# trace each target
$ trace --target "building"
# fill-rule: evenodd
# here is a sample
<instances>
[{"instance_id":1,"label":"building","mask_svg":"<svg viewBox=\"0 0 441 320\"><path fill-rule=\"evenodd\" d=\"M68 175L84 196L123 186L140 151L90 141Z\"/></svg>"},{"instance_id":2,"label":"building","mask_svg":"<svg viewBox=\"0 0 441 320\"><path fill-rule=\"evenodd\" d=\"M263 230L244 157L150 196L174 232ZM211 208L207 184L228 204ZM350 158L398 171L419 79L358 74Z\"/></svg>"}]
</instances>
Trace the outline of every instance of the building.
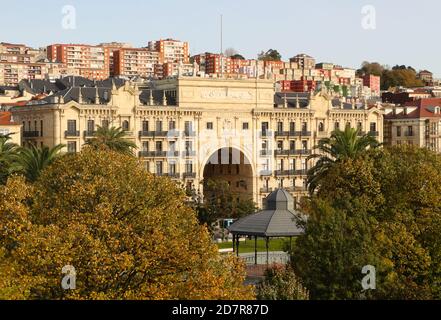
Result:
<instances>
[{"instance_id":1,"label":"building","mask_svg":"<svg viewBox=\"0 0 441 320\"><path fill-rule=\"evenodd\" d=\"M0 85L11 86L17 85L21 80L26 79L44 79L47 73L47 69L45 63L22 63L4 62L0 62Z\"/></svg>"},{"instance_id":2,"label":"building","mask_svg":"<svg viewBox=\"0 0 441 320\"><path fill-rule=\"evenodd\" d=\"M134 48L122 48L114 51L113 55L114 75L116 76L135 77L135 76L147 78L153 78L155 75L155 66L159 64L159 52L155 51L145 48L140 49ZM160 73L163 73L162 69Z\"/></svg>"},{"instance_id":3,"label":"building","mask_svg":"<svg viewBox=\"0 0 441 320\"><path fill-rule=\"evenodd\" d=\"M11 112L4 111L0 111L0 135L5 135L12 134L10 135L11 139L11 142L17 144L17 145L21 145L21 125L13 120Z\"/></svg>"},{"instance_id":4,"label":"building","mask_svg":"<svg viewBox=\"0 0 441 320\"><path fill-rule=\"evenodd\" d=\"M110 49L108 47L100 46L95 46L79 44L55 44L47 46L47 57L50 62L58 62L64 64L68 68L78 69L80 76L91 79L98 80L103 80L108 78L110 74L110 70L109 63L110 65L109 53Z\"/></svg>"},{"instance_id":5,"label":"building","mask_svg":"<svg viewBox=\"0 0 441 320\"><path fill-rule=\"evenodd\" d=\"M336 129L349 125L374 134L381 142L383 137L383 118L381 110L361 104L338 102L325 90L314 93L275 93L273 81L252 79L238 80L211 78L183 77L174 79L159 80L150 88L140 90L136 84L109 82L92 86L73 86L39 101L29 103L23 107L11 108L15 120L23 125L23 138L25 142L53 146L61 143L66 145L69 152L79 151L86 141L92 136L98 125L122 127L138 148L138 154L146 169L157 175L165 175L182 182L188 188L204 194L204 183L209 179L223 179L228 181L234 192L251 198L262 207L262 200L275 188L282 187L290 191L297 200L306 194L306 172L313 164L307 158L320 139L328 136Z\"/></svg>"},{"instance_id":6,"label":"building","mask_svg":"<svg viewBox=\"0 0 441 320\"><path fill-rule=\"evenodd\" d=\"M425 85L429 86L433 85L433 73L427 70L421 70L417 75L418 79L419 79L425 83Z\"/></svg>"},{"instance_id":7,"label":"building","mask_svg":"<svg viewBox=\"0 0 441 320\"><path fill-rule=\"evenodd\" d=\"M380 82L381 78L380 76L369 75L365 75L363 78L363 85L371 89L372 92L375 93L378 97L380 94L380 90L381 90L380 86Z\"/></svg>"},{"instance_id":8,"label":"building","mask_svg":"<svg viewBox=\"0 0 441 320\"><path fill-rule=\"evenodd\" d=\"M108 49L109 55L109 73L111 77L115 76L114 63L114 52L120 49L125 48L132 48L132 45L128 43L115 42L111 42L109 43L102 43L98 45L102 47Z\"/></svg>"},{"instance_id":9,"label":"building","mask_svg":"<svg viewBox=\"0 0 441 320\"><path fill-rule=\"evenodd\" d=\"M314 58L306 54L299 54L295 56L291 58L290 57L290 62L298 63L297 64L300 69L314 69L316 64L316 62Z\"/></svg>"},{"instance_id":10,"label":"building","mask_svg":"<svg viewBox=\"0 0 441 320\"><path fill-rule=\"evenodd\" d=\"M159 63L161 64L169 62L173 62L186 64L190 64L189 55L189 47L188 42L181 41L172 39L166 39L164 40L163 39L156 41L150 41L148 44L148 48L152 51L157 51L159 55Z\"/></svg>"},{"instance_id":11,"label":"building","mask_svg":"<svg viewBox=\"0 0 441 320\"><path fill-rule=\"evenodd\" d=\"M399 145L403 144L414 145L420 147L424 147L436 152L441 152L441 98L429 98L427 99L421 99L407 102L401 106L389 105L385 105L384 128L384 143L387 145Z\"/></svg>"}]
</instances>

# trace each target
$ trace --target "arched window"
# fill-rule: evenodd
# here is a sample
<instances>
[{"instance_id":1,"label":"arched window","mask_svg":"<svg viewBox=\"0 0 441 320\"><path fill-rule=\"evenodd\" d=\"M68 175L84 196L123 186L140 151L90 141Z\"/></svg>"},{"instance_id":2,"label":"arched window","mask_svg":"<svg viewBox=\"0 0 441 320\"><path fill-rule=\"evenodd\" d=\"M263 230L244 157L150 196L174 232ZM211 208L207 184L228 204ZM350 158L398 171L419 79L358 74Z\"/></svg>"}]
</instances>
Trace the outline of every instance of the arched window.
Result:
<instances>
[{"instance_id":1,"label":"arched window","mask_svg":"<svg viewBox=\"0 0 441 320\"><path fill-rule=\"evenodd\" d=\"M125 120L126 121L123 121L122 125L122 129L125 131L129 131L129 121Z\"/></svg>"}]
</instances>

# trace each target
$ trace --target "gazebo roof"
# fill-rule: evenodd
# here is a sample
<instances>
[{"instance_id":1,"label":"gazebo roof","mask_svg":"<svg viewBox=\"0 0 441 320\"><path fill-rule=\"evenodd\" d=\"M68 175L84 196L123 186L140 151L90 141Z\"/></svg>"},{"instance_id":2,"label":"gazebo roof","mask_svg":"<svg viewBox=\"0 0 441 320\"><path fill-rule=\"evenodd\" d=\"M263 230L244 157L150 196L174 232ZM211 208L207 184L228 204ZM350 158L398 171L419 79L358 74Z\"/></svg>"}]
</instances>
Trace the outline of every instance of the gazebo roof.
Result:
<instances>
[{"instance_id":1,"label":"gazebo roof","mask_svg":"<svg viewBox=\"0 0 441 320\"><path fill-rule=\"evenodd\" d=\"M280 237L297 236L303 234L303 229L297 225L297 220L302 216L294 210L294 198L285 190L281 189L277 189L266 198L266 207L264 210L238 220L228 227L228 229L232 234L257 236L264 237Z\"/></svg>"}]
</instances>

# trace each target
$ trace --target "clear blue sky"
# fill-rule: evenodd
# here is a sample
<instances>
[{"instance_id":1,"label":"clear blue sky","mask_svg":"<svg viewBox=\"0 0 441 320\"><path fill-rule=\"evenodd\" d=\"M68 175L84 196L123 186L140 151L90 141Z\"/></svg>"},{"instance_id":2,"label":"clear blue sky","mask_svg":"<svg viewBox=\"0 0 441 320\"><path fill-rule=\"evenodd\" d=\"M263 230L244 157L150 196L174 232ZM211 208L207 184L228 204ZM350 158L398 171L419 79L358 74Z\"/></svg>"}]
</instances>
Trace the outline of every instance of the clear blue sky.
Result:
<instances>
[{"instance_id":1,"label":"clear blue sky","mask_svg":"<svg viewBox=\"0 0 441 320\"><path fill-rule=\"evenodd\" d=\"M116 41L128 42L136 46L145 46L149 40L169 37L189 41L191 54L207 51L219 52L220 13L224 15L224 48L233 47L248 58L254 58L259 51L270 48L278 49L285 60L301 51L312 55L319 61L332 62L350 67L358 67L364 60L380 62L384 64L400 64L412 65L415 69L430 69L441 78L441 45L437 35L441 25L441 4L439 0L318 0L308 1L286 0L132 0L117 1L107 0L44 0L36 1L27 0L23 1L10 1L0 9L0 41L24 43L33 46L44 46L51 43L94 43ZM77 29L65 30L60 26L63 16L61 10L64 5L74 5L77 13ZM373 5L376 10L376 30L364 30L361 25L362 15L361 10L364 5Z\"/></svg>"}]
</instances>

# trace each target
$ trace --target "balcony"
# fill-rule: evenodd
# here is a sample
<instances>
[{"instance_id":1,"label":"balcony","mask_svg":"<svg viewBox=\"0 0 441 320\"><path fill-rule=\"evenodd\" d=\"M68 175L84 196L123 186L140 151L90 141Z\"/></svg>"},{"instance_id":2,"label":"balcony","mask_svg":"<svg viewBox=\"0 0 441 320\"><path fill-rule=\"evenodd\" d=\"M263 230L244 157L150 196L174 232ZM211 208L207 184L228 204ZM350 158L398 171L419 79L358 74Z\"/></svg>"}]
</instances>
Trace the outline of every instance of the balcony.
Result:
<instances>
[{"instance_id":1,"label":"balcony","mask_svg":"<svg viewBox=\"0 0 441 320\"><path fill-rule=\"evenodd\" d=\"M295 171L295 175L300 176L305 176L307 175L307 171L309 170L306 169L302 169L304 170L297 170Z\"/></svg>"},{"instance_id":2,"label":"balcony","mask_svg":"<svg viewBox=\"0 0 441 320\"><path fill-rule=\"evenodd\" d=\"M184 157L192 157L196 156L196 151L188 150L184 151L182 153L183 158Z\"/></svg>"},{"instance_id":3,"label":"balcony","mask_svg":"<svg viewBox=\"0 0 441 320\"><path fill-rule=\"evenodd\" d=\"M84 131L83 134L84 137L87 138L94 137L94 136L96 132L97 131Z\"/></svg>"},{"instance_id":4,"label":"balcony","mask_svg":"<svg viewBox=\"0 0 441 320\"><path fill-rule=\"evenodd\" d=\"M272 188L264 187L262 188L260 188L260 193L270 193L272 192Z\"/></svg>"},{"instance_id":5,"label":"balcony","mask_svg":"<svg viewBox=\"0 0 441 320\"><path fill-rule=\"evenodd\" d=\"M23 133L23 137L26 138L34 138L39 137L39 131L24 131Z\"/></svg>"},{"instance_id":6,"label":"balcony","mask_svg":"<svg viewBox=\"0 0 441 320\"><path fill-rule=\"evenodd\" d=\"M275 150L274 153L275 156L281 156L298 155L309 155L311 154L311 150L306 149L302 149L294 150L291 149L287 150Z\"/></svg>"},{"instance_id":7,"label":"balcony","mask_svg":"<svg viewBox=\"0 0 441 320\"><path fill-rule=\"evenodd\" d=\"M167 157L178 157L179 155L179 151L167 151Z\"/></svg>"},{"instance_id":8,"label":"balcony","mask_svg":"<svg viewBox=\"0 0 441 320\"><path fill-rule=\"evenodd\" d=\"M139 131L139 137L167 137L168 135L168 131Z\"/></svg>"},{"instance_id":9,"label":"balcony","mask_svg":"<svg viewBox=\"0 0 441 320\"><path fill-rule=\"evenodd\" d=\"M165 157L167 156L167 152L165 151L139 151L138 153L139 157Z\"/></svg>"},{"instance_id":10,"label":"balcony","mask_svg":"<svg viewBox=\"0 0 441 320\"><path fill-rule=\"evenodd\" d=\"M185 172L184 174L183 172L183 177L184 179L188 178L186 179L192 178L192 179L196 178L196 173L194 172Z\"/></svg>"},{"instance_id":11,"label":"balcony","mask_svg":"<svg viewBox=\"0 0 441 320\"><path fill-rule=\"evenodd\" d=\"M284 189L288 190L286 191L293 192L304 192L308 191L306 187L304 186L292 186Z\"/></svg>"},{"instance_id":12,"label":"balcony","mask_svg":"<svg viewBox=\"0 0 441 320\"><path fill-rule=\"evenodd\" d=\"M67 130L66 132L65 130L65 138L72 137L80 137L80 131L71 131Z\"/></svg>"},{"instance_id":13,"label":"balcony","mask_svg":"<svg viewBox=\"0 0 441 320\"><path fill-rule=\"evenodd\" d=\"M272 154L270 150L261 150L260 155L263 156L270 156Z\"/></svg>"},{"instance_id":14,"label":"balcony","mask_svg":"<svg viewBox=\"0 0 441 320\"><path fill-rule=\"evenodd\" d=\"M275 133L275 137L285 137L290 136L290 132L288 131L276 131Z\"/></svg>"},{"instance_id":15,"label":"balcony","mask_svg":"<svg viewBox=\"0 0 441 320\"><path fill-rule=\"evenodd\" d=\"M196 132L194 131L189 130L185 130L183 133L183 136L186 137L194 137L196 136Z\"/></svg>"},{"instance_id":16,"label":"balcony","mask_svg":"<svg viewBox=\"0 0 441 320\"><path fill-rule=\"evenodd\" d=\"M311 131L302 131L304 130L300 131L293 132L294 134L294 136L298 136L303 137L301 136L308 137L312 136L312 135Z\"/></svg>"},{"instance_id":17,"label":"balcony","mask_svg":"<svg viewBox=\"0 0 441 320\"><path fill-rule=\"evenodd\" d=\"M275 175L278 176L292 176L296 174L296 170L277 170L276 172L275 170Z\"/></svg>"},{"instance_id":18,"label":"balcony","mask_svg":"<svg viewBox=\"0 0 441 320\"><path fill-rule=\"evenodd\" d=\"M261 131L260 133L260 137L270 137L271 135L270 131L266 130L267 131Z\"/></svg>"},{"instance_id":19,"label":"balcony","mask_svg":"<svg viewBox=\"0 0 441 320\"><path fill-rule=\"evenodd\" d=\"M260 172L260 176L270 176L272 175L272 171L270 170L261 170Z\"/></svg>"}]
</instances>

